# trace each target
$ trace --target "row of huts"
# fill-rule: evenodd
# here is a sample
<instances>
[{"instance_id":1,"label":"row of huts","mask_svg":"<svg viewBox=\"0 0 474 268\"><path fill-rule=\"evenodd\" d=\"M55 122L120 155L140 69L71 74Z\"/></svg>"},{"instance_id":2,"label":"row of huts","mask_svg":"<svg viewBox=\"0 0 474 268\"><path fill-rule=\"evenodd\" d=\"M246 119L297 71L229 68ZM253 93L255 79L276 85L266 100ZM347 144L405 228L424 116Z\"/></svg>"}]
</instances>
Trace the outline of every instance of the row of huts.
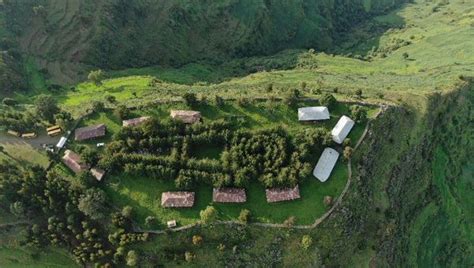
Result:
<instances>
[{"instance_id":1,"label":"row of huts","mask_svg":"<svg viewBox=\"0 0 474 268\"><path fill-rule=\"evenodd\" d=\"M173 191L171 192L163 192L161 198L161 206L167 208L180 208L191 207L194 205L195 197L195 193L187 191ZM245 203L247 199L245 189L241 188L213 188L213 192L212 201L216 203ZM267 202L271 203L294 200L300 198L299 186L297 184L295 187L275 188L265 189Z\"/></svg>"},{"instance_id":2,"label":"row of huts","mask_svg":"<svg viewBox=\"0 0 474 268\"><path fill-rule=\"evenodd\" d=\"M62 158L62 162L74 172L77 174L86 171L90 171L93 176L100 182L105 175L105 171L96 167L91 167L84 163L78 154L70 150L66 150ZM74 138L77 141L83 141L102 137L106 135L106 124L99 124L75 129ZM201 120L201 116L200 112L194 111L176 110L172 110L170 115L173 119L180 120L186 123L194 123ZM122 121L122 127L131 127L140 125L150 119L149 115ZM67 137L61 137L56 146L58 149L62 149L65 145L67 141ZM48 131L57 131L56 127L48 128Z\"/></svg>"}]
</instances>

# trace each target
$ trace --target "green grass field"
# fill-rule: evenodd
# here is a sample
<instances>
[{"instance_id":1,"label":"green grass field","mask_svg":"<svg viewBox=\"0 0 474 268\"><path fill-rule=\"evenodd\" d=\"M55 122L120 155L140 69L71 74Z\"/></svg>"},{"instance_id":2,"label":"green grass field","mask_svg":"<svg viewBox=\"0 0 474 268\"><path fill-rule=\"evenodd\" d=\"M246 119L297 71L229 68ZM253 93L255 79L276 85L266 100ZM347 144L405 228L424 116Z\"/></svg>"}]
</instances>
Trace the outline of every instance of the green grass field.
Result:
<instances>
[{"instance_id":1,"label":"green grass field","mask_svg":"<svg viewBox=\"0 0 474 268\"><path fill-rule=\"evenodd\" d=\"M0 230L0 267L5 268L13 268L32 267L43 268L66 267L79 267L72 259L66 249L48 247L40 249L22 246L19 243L20 236L18 235L23 229L20 227L16 227L7 231L3 230Z\"/></svg>"},{"instance_id":2,"label":"green grass field","mask_svg":"<svg viewBox=\"0 0 474 268\"><path fill-rule=\"evenodd\" d=\"M4 147L6 153L0 153L0 160L4 160L17 163L23 164L25 163L39 165L45 167L49 164L49 160L44 152L41 152L34 148L30 145L26 143L3 143L1 140L1 133L0 135L0 145Z\"/></svg>"}]
</instances>

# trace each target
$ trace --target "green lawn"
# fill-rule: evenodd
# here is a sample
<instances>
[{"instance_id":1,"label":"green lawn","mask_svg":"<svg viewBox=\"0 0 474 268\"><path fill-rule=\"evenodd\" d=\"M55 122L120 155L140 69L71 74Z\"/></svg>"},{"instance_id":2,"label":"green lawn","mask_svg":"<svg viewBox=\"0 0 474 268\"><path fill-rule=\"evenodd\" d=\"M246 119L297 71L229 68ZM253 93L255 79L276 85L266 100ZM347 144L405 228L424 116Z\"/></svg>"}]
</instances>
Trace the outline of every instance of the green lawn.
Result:
<instances>
[{"instance_id":1,"label":"green lawn","mask_svg":"<svg viewBox=\"0 0 474 268\"><path fill-rule=\"evenodd\" d=\"M45 167L49 164L49 160L45 153L41 152L34 148L30 145L26 143L1 143L1 133L0 136L0 145L4 147L6 153L0 153L0 160L4 159L5 160L14 162L22 164L26 163L39 165Z\"/></svg>"},{"instance_id":2,"label":"green lawn","mask_svg":"<svg viewBox=\"0 0 474 268\"><path fill-rule=\"evenodd\" d=\"M196 201L193 208L176 209L162 208L160 202L162 192L176 190L173 182L160 181L156 178L135 177L127 176L117 176L108 178L104 189L113 203L119 206L131 205L135 210L137 221L142 225L147 216L156 216L162 224L169 220L175 219L182 225L196 222L199 218L199 211L212 204L219 212L219 218L223 220L236 220L241 210L245 208L250 210L256 221L263 222L281 223L290 216L295 216L298 224L311 224L327 210L323 202L324 196L328 195L336 197L340 194L347 180L347 167L342 163L338 163L330 179L323 184L314 178L308 178L299 185L300 189L301 199L293 201L269 204L266 200L264 187L258 182L251 183L247 190L247 202L243 204L213 204L212 199L212 186L202 185L192 190L196 191Z\"/></svg>"}]
</instances>

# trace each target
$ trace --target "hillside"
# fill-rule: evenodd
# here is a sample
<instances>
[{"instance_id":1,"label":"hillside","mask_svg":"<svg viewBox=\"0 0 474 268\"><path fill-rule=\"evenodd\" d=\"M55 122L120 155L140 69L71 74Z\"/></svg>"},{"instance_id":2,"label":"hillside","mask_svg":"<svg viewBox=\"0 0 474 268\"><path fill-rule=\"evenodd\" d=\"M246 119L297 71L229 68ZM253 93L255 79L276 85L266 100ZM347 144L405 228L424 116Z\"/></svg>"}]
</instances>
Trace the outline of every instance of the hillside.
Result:
<instances>
[{"instance_id":1,"label":"hillside","mask_svg":"<svg viewBox=\"0 0 474 268\"><path fill-rule=\"evenodd\" d=\"M88 65L108 69L116 69L156 65L173 66L181 66L188 63L205 60L213 64L220 64L232 58L259 55L269 55L284 49L295 48L314 48L320 50L328 50L335 46L342 33L349 31L353 26L387 10L395 8L405 1L380 0L374 1L367 0L325 1L307 0L289 1L249 1L245 0L207 1L180 1L164 0L130 1L111 0L103 1L79 0L31 0L20 2L9 2L6 7L13 10L15 27L25 29L19 33L22 50L27 54L35 57L41 69L46 69L55 83L71 83L84 76L82 72ZM32 12L33 7L42 7L39 12ZM21 28L27 24L35 26Z\"/></svg>"},{"instance_id":2,"label":"hillside","mask_svg":"<svg viewBox=\"0 0 474 268\"><path fill-rule=\"evenodd\" d=\"M38 262L39 267L72 266L70 258L83 265L143 266L310 267L468 267L474 266L474 164L472 156L474 145L474 4L466 0L432 1L419 0L399 6L397 1L139 1L78 1L28 0L15 3L44 5L51 28L46 32L41 18L34 16L35 27L20 26L23 49L33 56L27 59L28 83L37 85L32 92L15 92L13 98L23 105L2 106L2 122L19 121L26 129L35 123L40 138L30 141L23 139L18 144L0 141L6 152L0 154L12 166L0 163L0 191L10 191L0 197L0 224L27 219L35 225L0 229L0 266L13 267ZM67 130L104 123L108 129L104 137L89 141L70 141L66 146L108 172L102 181L74 173L58 159L62 154L50 156L51 168L48 174L27 164L44 163L47 155L28 146L45 136L44 129L51 123L35 119L33 111L38 94L49 94L62 111L82 120L71 122ZM326 135L342 115L356 116L352 109L359 106L367 111L367 121L358 120L347 141L353 150L349 157L344 156L346 147L328 141ZM329 180L322 183L309 174L325 146L334 148L342 153ZM338 101L330 107L331 119L305 125L297 120L297 107L323 105L329 93ZM274 204L265 200L265 189L275 185L292 185L299 184L301 199ZM213 188L223 186L245 187L248 199L244 204L225 204L212 201ZM193 208L164 208L160 202L163 191L194 191L196 200ZM175 109L198 110L202 116L202 123L189 126L173 123L169 115ZM72 82L86 74L84 70L98 66L108 69L103 80ZM151 123L135 128L122 128L122 119L151 116ZM100 204L91 211L78 204L92 191ZM54 83L57 79L71 83L71 87L52 90L43 82ZM203 215L209 205L217 211L208 223ZM277 175L259 170L259 165L278 169ZM89 216L102 209L107 217L97 220ZM168 220L178 220L178 229L165 228ZM241 211L250 209L250 220L241 220ZM85 20L91 26L76 32ZM356 28L348 27L347 21L357 22ZM327 196L337 201L330 205L326 203ZM28 241L28 247L21 246L19 241Z\"/></svg>"}]
</instances>

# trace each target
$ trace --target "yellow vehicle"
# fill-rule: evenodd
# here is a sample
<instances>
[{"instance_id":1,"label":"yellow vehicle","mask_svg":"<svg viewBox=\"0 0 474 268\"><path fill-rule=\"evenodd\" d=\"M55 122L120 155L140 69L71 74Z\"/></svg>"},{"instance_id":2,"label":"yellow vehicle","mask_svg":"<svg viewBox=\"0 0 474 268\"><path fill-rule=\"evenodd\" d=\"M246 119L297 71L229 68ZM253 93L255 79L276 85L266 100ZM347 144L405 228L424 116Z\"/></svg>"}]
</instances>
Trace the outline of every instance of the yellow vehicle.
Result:
<instances>
[{"instance_id":1,"label":"yellow vehicle","mask_svg":"<svg viewBox=\"0 0 474 268\"><path fill-rule=\"evenodd\" d=\"M30 139L32 138L36 138L37 136L37 134L33 132L31 133L26 133L21 135L22 138Z\"/></svg>"}]
</instances>

